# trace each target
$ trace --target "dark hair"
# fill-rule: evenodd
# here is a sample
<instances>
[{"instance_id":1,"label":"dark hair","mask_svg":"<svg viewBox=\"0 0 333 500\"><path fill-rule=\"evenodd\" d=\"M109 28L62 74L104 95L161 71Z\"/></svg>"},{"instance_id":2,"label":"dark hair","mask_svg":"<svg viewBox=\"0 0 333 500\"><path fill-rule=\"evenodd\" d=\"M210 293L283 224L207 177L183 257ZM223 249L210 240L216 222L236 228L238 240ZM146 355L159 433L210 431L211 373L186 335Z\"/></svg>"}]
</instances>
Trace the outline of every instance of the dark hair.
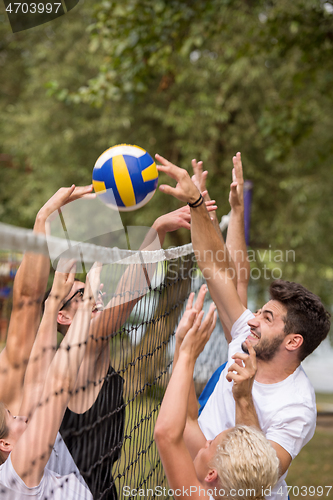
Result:
<instances>
[{"instance_id":1,"label":"dark hair","mask_svg":"<svg viewBox=\"0 0 333 500\"><path fill-rule=\"evenodd\" d=\"M285 334L296 333L302 335L303 339L303 343L300 348L299 355L300 362L315 350L326 337L330 329L330 313L326 311L319 297L314 294L301 285L293 282L285 281L280 279L274 281L270 286L270 293L271 299L276 300L283 304L287 310L284 330Z\"/></svg>"}]
</instances>

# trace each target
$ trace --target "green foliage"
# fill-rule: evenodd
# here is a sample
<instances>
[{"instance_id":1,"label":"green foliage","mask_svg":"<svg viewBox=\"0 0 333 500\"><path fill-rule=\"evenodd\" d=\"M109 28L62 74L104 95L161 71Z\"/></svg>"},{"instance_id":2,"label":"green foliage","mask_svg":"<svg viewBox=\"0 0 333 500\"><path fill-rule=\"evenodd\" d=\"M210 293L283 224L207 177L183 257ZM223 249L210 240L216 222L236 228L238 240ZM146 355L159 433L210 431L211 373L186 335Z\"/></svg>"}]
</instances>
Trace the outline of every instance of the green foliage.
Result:
<instances>
[{"instance_id":1,"label":"green foliage","mask_svg":"<svg viewBox=\"0 0 333 500\"><path fill-rule=\"evenodd\" d=\"M2 221L31 226L38 207L61 185L90 183L93 164L102 151L114 144L126 142L142 146L152 154L158 152L179 165L190 169L190 158L202 159L209 172L208 186L212 197L218 201L218 216L228 212L227 192L231 177L231 158L239 149L242 153L245 175L254 182L251 240L252 248L295 249L296 262L281 262L284 278L298 280L323 296L328 303L332 302L333 288L331 214L333 210L331 191L333 146L331 141L333 86L333 3L316 0L294 0L249 1L211 0L204 2L186 0L97 1L94 7L85 3L65 16L44 26L12 35L4 17L0 28L0 50L1 80L0 151L12 157L11 163L2 163L2 182L0 188ZM178 202L157 192L147 206L122 218L126 224L150 225L157 215L178 206ZM190 240L186 231L170 237L167 244L181 244Z\"/></svg>"}]
</instances>

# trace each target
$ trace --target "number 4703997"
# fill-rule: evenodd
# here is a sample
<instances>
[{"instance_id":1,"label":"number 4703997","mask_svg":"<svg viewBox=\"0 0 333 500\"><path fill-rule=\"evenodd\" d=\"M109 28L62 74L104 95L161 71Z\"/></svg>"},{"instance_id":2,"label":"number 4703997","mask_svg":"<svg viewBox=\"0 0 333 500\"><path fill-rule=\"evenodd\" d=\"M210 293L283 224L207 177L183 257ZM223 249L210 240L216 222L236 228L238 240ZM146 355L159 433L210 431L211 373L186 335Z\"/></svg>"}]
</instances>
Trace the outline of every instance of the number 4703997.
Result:
<instances>
[{"instance_id":1,"label":"number 4703997","mask_svg":"<svg viewBox=\"0 0 333 500\"><path fill-rule=\"evenodd\" d=\"M330 486L287 486L288 494L295 498L299 496L304 497L322 497L320 496L328 497L329 494L332 488L332 485ZM277 492L278 495L283 495L283 488L281 487Z\"/></svg>"},{"instance_id":2,"label":"number 4703997","mask_svg":"<svg viewBox=\"0 0 333 500\"><path fill-rule=\"evenodd\" d=\"M49 14L53 12L57 14L59 9L62 5L61 2L52 4L53 3L42 4L44 3L20 3L14 2L16 3L11 3L6 7L6 11L11 14L24 13L22 14L28 13L32 14L37 13L41 14L44 13L49 13Z\"/></svg>"}]
</instances>

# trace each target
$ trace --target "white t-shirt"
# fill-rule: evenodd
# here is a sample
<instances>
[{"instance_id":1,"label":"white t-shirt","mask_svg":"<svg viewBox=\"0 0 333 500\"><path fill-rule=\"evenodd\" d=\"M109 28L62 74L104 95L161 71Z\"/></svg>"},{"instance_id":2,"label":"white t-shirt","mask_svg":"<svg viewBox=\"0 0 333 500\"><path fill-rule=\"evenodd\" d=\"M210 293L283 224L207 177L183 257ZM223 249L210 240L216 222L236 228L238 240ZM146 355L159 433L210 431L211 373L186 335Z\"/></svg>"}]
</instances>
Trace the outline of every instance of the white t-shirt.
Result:
<instances>
[{"instance_id":1,"label":"white t-shirt","mask_svg":"<svg viewBox=\"0 0 333 500\"><path fill-rule=\"evenodd\" d=\"M29 488L15 471L11 461L11 454L4 463L0 467L0 496L1 500L87 500L93 500L92 494L86 486L80 473L76 478L75 471L66 475L61 475L45 467L42 479L39 485L35 487ZM66 449L73 464L74 462L66 447ZM66 464L71 464L69 459ZM64 447L62 453L66 453ZM59 435L56 442L59 442ZM74 463L74 467L77 469Z\"/></svg>"},{"instance_id":2,"label":"white t-shirt","mask_svg":"<svg viewBox=\"0 0 333 500\"><path fill-rule=\"evenodd\" d=\"M294 372L283 381L273 384L264 384L254 381L252 395L260 426L267 439L276 442L281 446L294 458L305 444L311 439L314 433L316 424L316 406L314 390L303 369L300 365ZM212 439L221 432L235 425L235 405L232 393L232 384L226 380L227 368L235 361L230 358L237 352L242 352L241 345L249 334L250 328L247 323L254 315L247 309L234 324L231 331L232 341L229 345L228 362L219 379L199 418L199 425L207 439ZM271 500L284 500L288 498L285 480L287 472L280 478L270 496L265 496Z\"/></svg>"},{"instance_id":3,"label":"white t-shirt","mask_svg":"<svg viewBox=\"0 0 333 500\"><path fill-rule=\"evenodd\" d=\"M54 472L58 475L63 476L73 473L84 486L87 487L86 483L74 461L72 456L69 451L62 437L59 432L58 432L49 460L46 465L46 468Z\"/></svg>"}]
</instances>

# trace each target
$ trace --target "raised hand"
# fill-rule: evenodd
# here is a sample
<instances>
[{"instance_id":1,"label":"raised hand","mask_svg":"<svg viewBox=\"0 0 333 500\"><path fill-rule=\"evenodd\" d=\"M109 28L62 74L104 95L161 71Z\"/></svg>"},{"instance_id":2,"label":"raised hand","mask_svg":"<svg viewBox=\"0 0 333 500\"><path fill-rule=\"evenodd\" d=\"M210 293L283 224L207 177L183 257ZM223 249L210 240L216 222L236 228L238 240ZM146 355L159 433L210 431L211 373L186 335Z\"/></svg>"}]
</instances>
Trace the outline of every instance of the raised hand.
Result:
<instances>
[{"instance_id":1,"label":"raised hand","mask_svg":"<svg viewBox=\"0 0 333 500\"><path fill-rule=\"evenodd\" d=\"M245 340L249 353L250 354L241 353L237 353L231 357L236 361L228 368L228 372L226 377L229 382L234 381L233 388L233 396L236 401L243 398L246 399L251 399L252 388L257 369L256 353L251 344L248 340Z\"/></svg>"},{"instance_id":2,"label":"raised hand","mask_svg":"<svg viewBox=\"0 0 333 500\"><path fill-rule=\"evenodd\" d=\"M193 324L183 339L180 349L180 354L185 352L190 356L192 360L196 360L197 358L204 348L210 337L216 323L216 307L214 303L212 303L204 320L203 321L204 311L197 312L195 309L191 309L189 315L189 322Z\"/></svg>"},{"instance_id":3,"label":"raised hand","mask_svg":"<svg viewBox=\"0 0 333 500\"><path fill-rule=\"evenodd\" d=\"M92 185L77 187L73 184L72 186L68 188L64 187L60 188L43 206L38 213L38 217L42 218L46 220L51 214L58 210L63 206L71 202L80 198L88 198L92 199L96 197L96 194L92 192L94 187Z\"/></svg>"},{"instance_id":4,"label":"raised hand","mask_svg":"<svg viewBox=\"0 0 333 500\"><path fill-rule=\"evenodd\" d=\"M200 193L197 187L195 186L186 170L178 167L156 153L155 158L163 165L157 165L157 169L162 172L166 173L168 176L177 181L177 185L174 188L168 185L160 185L159 188L161 191L171 195L180 200L187 203L193 203L199 199Z\"/></svg>"},{"instance_id":5,"label":"raised hand","mask_svg":"<svg viewBox=\"0 0 333 500\"><path fill-rule=\"evenodd\" d=\"M197 315L202 309L206 293L207 293L207 285L202 285L199 292L197 299L193 306L194 296L194 292L191 293L188 299L185 311L178 325L175 335L178 342L182 342L185 336L189 330L193 325L194 320Z\"/></svg>"},{"instance_id":6,"label":"raised hand","mask_svg":"<svg viewBox=\"0 0 333 500\"><path fill-rule=\"evenodd\" d=\"M206 186L206 181L208 173L208 171L203 171L203 162L201 161L197 162L195 158L192 161L192 166L194 174L192 177L193 182L201 193L202 194L206 192L207 191Z\"/></svg>"},{"instance_id":7,"label":"raised hand","mask_svg":"<svg viewBox=\"0 0 333 500\"><path fill-rule=\"evenodd\" d=\"M192 180L197 187L201 193L205 201L208 210L207 204L211 200L208 191L206 187L206 183L208 171L203 171L203 162L201 161L197 162L195 158L192 161L192 166L194 173ZM215 228L220 236L220 231L216 211L209 215L214 224Z\"/></svg>"},{"instance_id":8,"label":"raised hand","mask_svg":"<svg viewBox=\"0 0 333 500\"><path fill-rule=\"evenodd\" d=\"M100 276L102 268L102 262L95 262L88 273L86 279L86 284L83 297L83 302L87 302L89 306L96 303L97 296L100 289Z\"/></svg>"},{"instance_id":9,"label":"raised hand","mask_svg":"<svg viewBox=\"0 0 333 500\"><path fill-rule=\"evenodd\" d=\"M230 205L232 209L243 208L244 203L243 196L243 192L244 184L242 164L241 158L241 154L239 151L233 158L233 164L234 166L232 172L232 182L230 186L229 201Z\"/></svg>"},{"instance_id":10,"label":"raised hand","mask_svg":"<svg viewBox=\"0 0 333 500\"><path fill-rule=\"evenodd\" d=\"M174 231L182 228L191 229L190 222L191 220L190 207L187 205L161 216L156 220L153 226L158 232L163 232L165 233ZM214 212L217 208L214 200L210 200L206 202L206 207L208 212Z\"/></svg>"},{"instance_id":11,"label":"raised hand","mask_svg":"<svg viewBox=\"0 0 333 500\"><path fill-rule=\"evenodd\" d=\"M63 300L69 293L73 285L75 276L76 266L76 261L73 259L68 260L60 259L57 268L50 293L48 298L53 298L60 305Z\"/></svg>"}]
</instances>

